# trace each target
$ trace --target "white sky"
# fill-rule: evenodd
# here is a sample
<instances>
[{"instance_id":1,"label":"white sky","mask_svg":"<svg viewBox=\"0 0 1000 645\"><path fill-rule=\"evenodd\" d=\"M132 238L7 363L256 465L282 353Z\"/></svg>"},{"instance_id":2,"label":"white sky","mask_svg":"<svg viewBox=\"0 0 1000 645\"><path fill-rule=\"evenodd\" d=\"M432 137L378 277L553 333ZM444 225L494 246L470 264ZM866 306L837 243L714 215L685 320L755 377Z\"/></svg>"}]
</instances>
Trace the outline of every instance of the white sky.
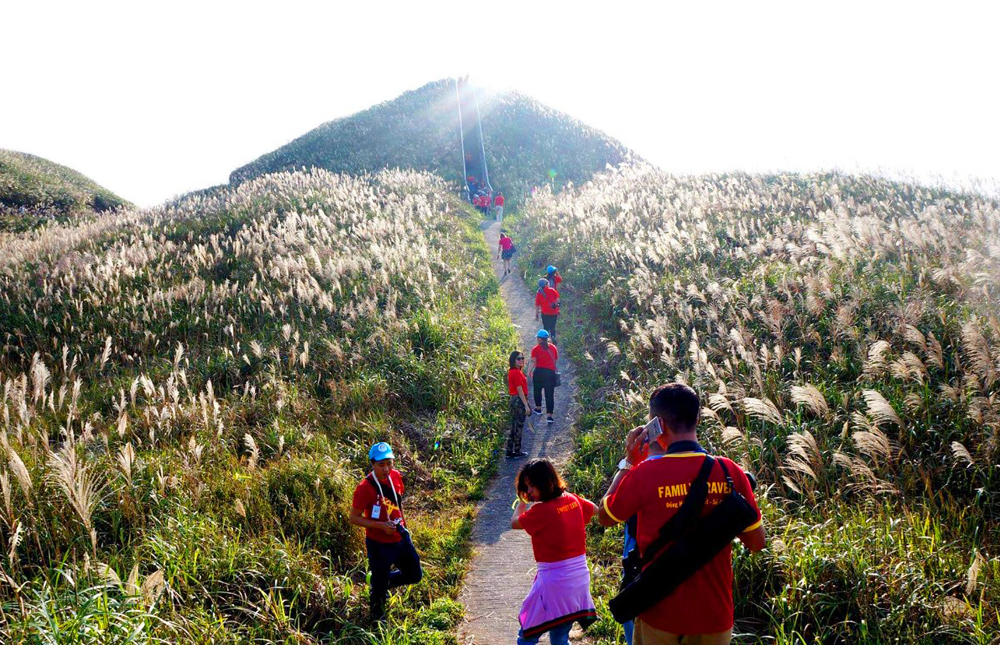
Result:
<instances>
[{"instance_id":1,"label":"white sky","mask_svg":"<svg viewBox=\"0 0 1000 645\"><path fill-rule=\"evenodd\" d=\"M481 85L516 88L619 139L662 168L673 171L863 169L953 181L1000 180L1000 3L835 2L517 2L280 2L266 3L174 0L168 3L90 1L2 0L0 16L0 147L32 153L79 170L104 186L141 205L152 205L187 191L226 182L230 171L319 125L438 79L470 72Z\"/></svg>"}]
</instances>

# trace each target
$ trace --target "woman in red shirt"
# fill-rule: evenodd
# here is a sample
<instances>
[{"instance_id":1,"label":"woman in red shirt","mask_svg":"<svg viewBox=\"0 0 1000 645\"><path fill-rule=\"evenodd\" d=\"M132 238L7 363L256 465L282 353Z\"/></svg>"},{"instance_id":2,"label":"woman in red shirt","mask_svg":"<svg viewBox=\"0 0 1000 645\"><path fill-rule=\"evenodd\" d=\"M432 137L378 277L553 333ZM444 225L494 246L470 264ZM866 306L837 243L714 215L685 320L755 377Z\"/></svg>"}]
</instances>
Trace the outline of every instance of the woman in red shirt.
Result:
<instances>
[{"instance_id":1,"label":"woman in red shirt","mask_svg":"<svg viewBox=\"0 0 1000 645\"><path fill-rule=\"evenodd\" d=\"M497 259L502 259L504 266L504 277L510 273L510 261L516 249L511 238L503 231L501 231L498 243L498 248Z\"/></svg>"},{"instance_id":2,"label":"woman in red shirt","mask_svg":"<svg viewBox=\"0 0 1000 645\"><path fill-rule=\"evenodd\" d=\"M558 358L558 349L550 340L549 332L543 329L537 332L536 336L538 344L531 350L531 363L528 369L528 375L532 377L535 409L535 414L541 414L541 404L543 391L545 395L547 418L547 424L553 424L554 392L556 377L556 362Z\"/></svg>"},{"instance_id":3,"label":"woman in red shirt","mask_svg":"<svg viewBox=\"0 0 1000 645\"><path fill-rule=\"evenodd\" d=\"M528 455L521 450L521 441L523 428L527 416L530 412L530 407L527 396L527 380L522 370L524 363L524 355L518 351L510 353L508 379L509 407L511 418L509 433L506 449L506 458L513 458L524 457Z\"/></svg>"},{"instance_id":4,"label":"woman in red shirt","mask_svg":"<svg viewBox=\"0 0 1000 645\"><path fill-rule=\"evenodd\" d=\"M563 279L557 268L555 266L549 265L546 270L547 272L547 279L550 287L558 291L561 283Z\"/></svg>"},{"instance_id":5,"label":"woman in red shirt","mask_svg":"<svg viewBox=\"0 0 1000 645\"><path fill-rule=\"evenodd\" d=\"M550 283L547 279L541 277L538 281L538 287L535 298L536 314L535 320L538 320L540 314L543 325L543 328L548 331L554 343L556 334L555 330L556 324L560 310L560 294Z\"/></svg>"},{"instance_id":6,"label":"woman in red shirt","mask_svg":"<svg viewBox=\"0 0 1000 645\"><path fill-rule=\"evenodd\" d=\"M566 492L566 486L549 459L533 459L519 473L517 483L518 501L511 520L511 528L525 530L531 537L533 553L537 564L537 573L532 586L522 605L519 617L521 627L517 641L518 645L534 645L543 633L548 632L552 645L566 645L573 623L578 621L583 629L598 619L590 591L590 577L586 559L586 523L596 514L597 506L585 498Z\"/></svg>"}]
</instances>

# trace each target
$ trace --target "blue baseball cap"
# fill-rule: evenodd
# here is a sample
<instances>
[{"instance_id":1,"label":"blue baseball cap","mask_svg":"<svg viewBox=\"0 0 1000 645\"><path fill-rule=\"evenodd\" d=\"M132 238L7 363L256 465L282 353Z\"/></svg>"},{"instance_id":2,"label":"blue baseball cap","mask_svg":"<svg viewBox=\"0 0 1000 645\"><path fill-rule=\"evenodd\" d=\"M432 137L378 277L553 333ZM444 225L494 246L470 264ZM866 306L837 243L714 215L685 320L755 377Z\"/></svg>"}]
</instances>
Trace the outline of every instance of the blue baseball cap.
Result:
<instances>
[{"instance_id":1,"label":"blue baseball cap","mask_svg":"<svg viewBox=\"0 0 1000 645\"><path fill-rule=\"evenodd\" d=\"M538 281L538 288L541 289L548 286L549 284L548 280L544 278L540 278Z\"/></svg>"},{"instance_id":2,"label":"blue baseball cap","mask_svg":"<svg viewBox=\"0 0 1000 645\"><path fill-rule=\"evenodd\" d=\"M550 335L548 331L544 329L542 329L537 332L536 337L537 338L543 338L547 339Z\"/></svg>"},{"instance_id":3,"label":"blue baseball cap","mask_svg":"<svg viewBox=\"0 0 1000 645\"><path fill-rule=\"evenodd\" d=\"M554 266L552 265L548 265L546 271L550 274L555 273L558 269Z\"/></svg>"},{"instance_id":4,"label":"blue baseball cap","mask_svg":"<svg viewBox=\"0 0 1000 645\"><path fill-rule=\"evenodd\" d=\"M373 445L370 449L368 455L370 460L379 461L386 459L390 459L394 457L391 447L387 442L380 442Z\"/></svg>"}]
</instances>

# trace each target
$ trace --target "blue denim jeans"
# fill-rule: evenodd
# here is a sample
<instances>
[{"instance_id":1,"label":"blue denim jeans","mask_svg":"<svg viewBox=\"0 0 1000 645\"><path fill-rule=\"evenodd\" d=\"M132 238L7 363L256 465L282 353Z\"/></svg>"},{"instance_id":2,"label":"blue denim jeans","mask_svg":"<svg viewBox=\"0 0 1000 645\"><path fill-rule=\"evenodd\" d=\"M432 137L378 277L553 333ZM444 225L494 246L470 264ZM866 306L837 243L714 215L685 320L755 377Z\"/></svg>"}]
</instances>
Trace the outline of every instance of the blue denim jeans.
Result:
<instances>
[{"instance_id":1,"label":"blue denim jeans","mask_svg":"<svg viewBox=\"0 0 1000 645\"><path fill-rule=\"evenodd\" d=\"M624 540L623 557L628 555L631 550L637 546L636 536L632 535L629 528L629 521L624 524ZM633 634L634 622L630 620L622 624L627 645L632 645L633 639Z\"/></svg>"},{"instance_id":2,"label":"blue denim jeans","mask_svg":"<svg viewBox=\"0 0 1000 645\"><path fill-rule=\"evenodd\" d=\"M574 623L569 623L553 629L548 632L551 645L568 645L569 641L569 634ZM519 630L518 634L517 645L536 645L539 641L541 635L531 638L527 638L523 636L523 630Z\"/></svg>"}]
</instances>

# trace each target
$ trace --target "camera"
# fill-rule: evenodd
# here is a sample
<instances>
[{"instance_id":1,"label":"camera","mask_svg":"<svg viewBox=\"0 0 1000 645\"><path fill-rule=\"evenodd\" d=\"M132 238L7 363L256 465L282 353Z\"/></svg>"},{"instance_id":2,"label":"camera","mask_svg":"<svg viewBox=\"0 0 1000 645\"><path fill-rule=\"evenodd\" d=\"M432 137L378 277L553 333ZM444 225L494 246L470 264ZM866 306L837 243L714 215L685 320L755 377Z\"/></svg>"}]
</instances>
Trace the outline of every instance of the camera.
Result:
<instances>
[{"instance_id":1,"label":"camera","mask_svg":"<svg viewBox=\"0 0 1000 645\"><path fill-rule=\"evenodd\" d=\"M409 537L410 533L406 527L402 523L401 518L397 518L393 520L390 520L390 523L394 525L396 530L399 534L405 538Z\"/></svg>"}]
</instances>

